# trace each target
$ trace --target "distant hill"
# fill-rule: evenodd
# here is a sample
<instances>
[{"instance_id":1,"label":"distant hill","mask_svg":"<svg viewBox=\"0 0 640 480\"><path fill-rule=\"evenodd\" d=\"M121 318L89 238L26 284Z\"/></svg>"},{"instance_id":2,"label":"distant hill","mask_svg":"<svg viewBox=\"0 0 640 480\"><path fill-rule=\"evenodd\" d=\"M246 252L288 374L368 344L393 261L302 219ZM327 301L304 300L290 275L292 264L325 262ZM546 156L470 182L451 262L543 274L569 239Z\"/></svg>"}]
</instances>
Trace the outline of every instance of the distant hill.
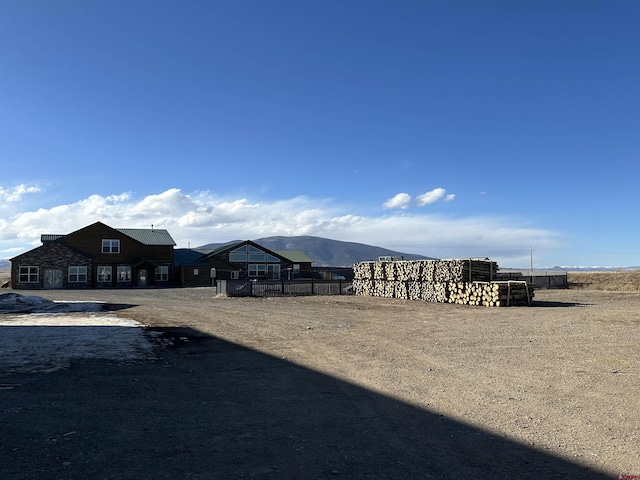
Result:
<instances>
[{"instance_id":1,"label":"distant hill","mask_svg":"<svg viewBox=\"0 0 640 480\"><path fill-rule=\"evenodd\" d=\"M427 260L433 258L420 255L403 253L365 244L350 242L346 242L311 236L296 236L290 237L274 236L252 240L256 243L271 250L298 250L304 253L314 261L313 266L329 266L333 267L346 266L352 266L354 263L377 260L379 256L391 256L402 257L406 260ZM230 243L208 244L197 248L204 249L214 249Z\"/></svg>"},{"instance_id":2,"label":"distant hill","mask_svg":"<svg viewBox=\"0 0 640 480\"><path fill-rule=\"evenodd\" d=\"M546 270L558 270L576 272L607 272L626 271L639 270L640 266L615 267L613 266L555 266Z\"/></svg>"},{"instance_id":3,"label":"distant hill","mask_svg":"<svg viewBox=\"0 0 640 480\"><path fill-rule=\"evenodd\" d=\"M7 259L0 259L0 268L10 268L11 264L11 262Z\"/></svg>"}]
</instances>

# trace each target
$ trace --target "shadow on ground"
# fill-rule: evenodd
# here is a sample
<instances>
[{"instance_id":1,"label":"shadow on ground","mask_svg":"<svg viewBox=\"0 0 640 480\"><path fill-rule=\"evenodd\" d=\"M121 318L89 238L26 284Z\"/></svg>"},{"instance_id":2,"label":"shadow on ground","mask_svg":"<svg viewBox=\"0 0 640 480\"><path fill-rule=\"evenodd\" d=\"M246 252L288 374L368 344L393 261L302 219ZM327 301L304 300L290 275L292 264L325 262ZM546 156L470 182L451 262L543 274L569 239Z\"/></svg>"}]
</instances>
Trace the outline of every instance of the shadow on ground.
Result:
<instances>
[{"instance_id":1,"label":"shadow on ground","mask_svg":"<svg viewBox=\"0 0 640 480\"><path fill-rule=\"evenodd\" d=\"M583 307L592 306L592 304L573 302L548 301L541 301L535 300L532 305L534 307Z\"/></svg>"},{"instance_id":2,"label":"shadow on ground","mask_svg":"<svg viewBox=\"0 0 640 480\"><path fill-rule=\"evenodd\" d=\"M102 310L105 311L116 311L133 308L138 306L140 306L136 304L116 303L106 303L102 305Z\"/></svg>"},{"instance_id":3,"label":"shadow on ground","mask_svg":"<svg viewBox=\"0 0 640 480\"><path fill-rule=\"evenodd\" d=\"M0 377L0 438L0 462L3 479L427 479L431 478L482 479L532 478L539 479L602 479L610 477L567 461L349 383L191 329L163 329L159 360L118 366L104 361L80 361L67 370L46 374L18 374Z\"/></svg>"}]
</instances>

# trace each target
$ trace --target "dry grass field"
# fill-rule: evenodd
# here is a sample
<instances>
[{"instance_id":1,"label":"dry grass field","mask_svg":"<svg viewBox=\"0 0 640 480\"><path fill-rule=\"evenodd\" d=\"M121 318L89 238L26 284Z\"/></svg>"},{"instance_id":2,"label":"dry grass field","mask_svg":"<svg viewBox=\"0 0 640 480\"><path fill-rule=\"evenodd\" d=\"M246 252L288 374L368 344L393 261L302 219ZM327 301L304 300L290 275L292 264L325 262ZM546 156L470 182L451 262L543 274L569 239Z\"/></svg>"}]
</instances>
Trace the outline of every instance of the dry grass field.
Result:
<instances>
[{"instance_id":1,"label":"dry grass field","mask_svg":"<svg viewBox=\"0 0 640 480\"><path fill-rule=\"evenodd\" d=\"M640 270L621 271L611 272L568 272L568 281L570 289L579 289L605 291L640 291Z\"/></svg>"},{"instance_id":2,"label":"dry grass field","mask_svg":"<svg viewBox=\"0 0 640 480\"><path fill-rule=\"evenodd\" d=\"M0 286L3 285L10 280L10 269L8 268L0 268Z\"/></svg>"}]
</instances>

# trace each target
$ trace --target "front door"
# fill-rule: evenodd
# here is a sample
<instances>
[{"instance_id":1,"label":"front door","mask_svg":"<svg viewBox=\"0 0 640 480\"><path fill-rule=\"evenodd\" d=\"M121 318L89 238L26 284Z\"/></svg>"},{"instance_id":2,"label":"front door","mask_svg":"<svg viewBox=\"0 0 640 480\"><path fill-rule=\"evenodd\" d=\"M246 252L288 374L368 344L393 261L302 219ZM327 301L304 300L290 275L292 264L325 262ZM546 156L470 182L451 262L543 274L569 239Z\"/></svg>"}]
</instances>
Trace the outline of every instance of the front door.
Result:
<instances>
[{"instance_id":1,"label":"front door","mask_svg":"<svg viewBox=\"0 0 640 480\"><path fill-rule=\"evenodd\" d=\"M140 269L138 272L138 286L145 287L148 285L147 273L147 269Z\"/></svg>"},{"instance_id":2,"label":"front door","mask_svg":"<svg viewBox=\"0 0 640 480\"><path fill-rule=\"evenodd\" d=\"M62 269L46 269L44 273L45 273L44 278L44 289L53 289L62 288Z\"/></svg>"}]
</instances>

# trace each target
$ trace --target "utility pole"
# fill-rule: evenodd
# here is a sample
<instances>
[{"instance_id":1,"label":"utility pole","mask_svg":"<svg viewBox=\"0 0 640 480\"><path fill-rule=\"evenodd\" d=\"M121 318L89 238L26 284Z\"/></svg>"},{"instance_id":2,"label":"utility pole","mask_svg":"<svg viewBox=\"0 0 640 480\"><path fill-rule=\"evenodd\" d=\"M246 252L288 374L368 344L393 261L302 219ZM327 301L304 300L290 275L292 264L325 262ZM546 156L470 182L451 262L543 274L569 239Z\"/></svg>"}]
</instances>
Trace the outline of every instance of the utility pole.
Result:
<instances>
[{"instance_id":1,"label":"utility pole","mask_svg":"<svg viewBox=\"0 0 640 480\"><path fill-rule=\"evenodd\" d=\"M532 282L533 272L533 246L530 246L530 272L531 280Z\"/></svg>"}]
</instances>

